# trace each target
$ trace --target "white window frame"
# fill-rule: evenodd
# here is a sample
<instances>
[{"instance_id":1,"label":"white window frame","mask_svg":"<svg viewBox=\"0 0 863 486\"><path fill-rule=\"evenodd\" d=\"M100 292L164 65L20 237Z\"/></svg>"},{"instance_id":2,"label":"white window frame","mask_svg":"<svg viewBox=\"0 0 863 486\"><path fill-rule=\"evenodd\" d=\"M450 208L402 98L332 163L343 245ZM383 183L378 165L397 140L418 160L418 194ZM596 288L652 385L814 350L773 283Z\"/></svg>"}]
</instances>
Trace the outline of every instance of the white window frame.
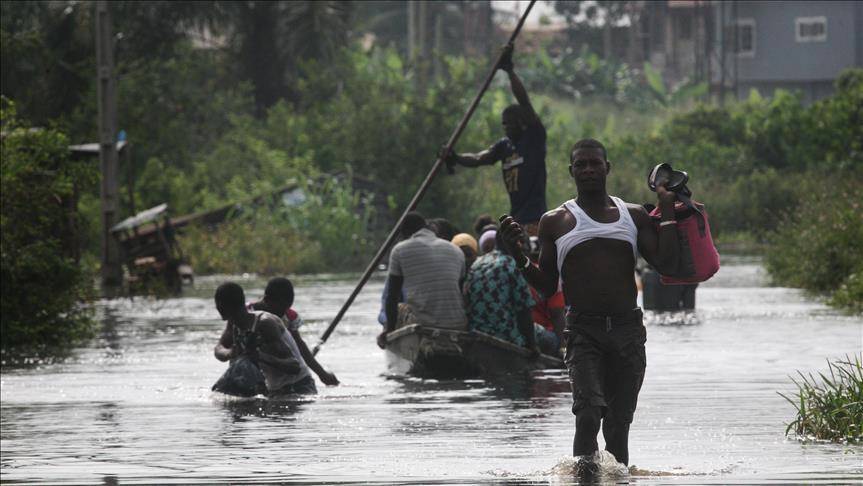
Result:
<instances>
[{"instance_id":1,"label":"white window frame","mask_svg":"<svg viewBox=\"0 0 863 486\"><path fill-rule=\"evenodd\" d=\"M813 17L799 17L795 19L795 39L797 43L820 42L826 42L827 38L827 18L824 16L817 16ZM815 24L820 23L824 25L824 30L822 35L816 36L808 36L804 37L800 35L800 26L803 24Z\"/></svg>"},{"instance_id":2,"label":"white window frame","mask_svg":"<svg viewBox=\"0 0 863 486\"><path fill-rule=\"evenodd\" d=\"M735 46L736 56L742 58L754 58L756 51L756 38L757 28L755 18L741 18L736 20L734 25L735 29L734 33L735 37ZM751 41L751 50L743 51L737 51L740 44L739 33L740 35L740 28L746 26L751 27L752 32Z\"/></svg>"}]
</instances>

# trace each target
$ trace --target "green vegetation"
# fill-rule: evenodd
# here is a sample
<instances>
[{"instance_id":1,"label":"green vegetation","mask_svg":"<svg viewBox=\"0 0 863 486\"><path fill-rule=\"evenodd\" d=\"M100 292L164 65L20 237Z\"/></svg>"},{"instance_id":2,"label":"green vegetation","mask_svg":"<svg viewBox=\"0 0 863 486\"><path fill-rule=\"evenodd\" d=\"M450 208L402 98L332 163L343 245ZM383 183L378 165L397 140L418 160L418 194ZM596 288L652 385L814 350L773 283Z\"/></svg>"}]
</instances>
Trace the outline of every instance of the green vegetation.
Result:
<instances>
[{"instance_id":1,"label":"green vegetation","mask_svg":"<svg viewBox=\"0 0 863 486\"><path fill-rule=\"evenodd\" d=\"M328 178L317 184L299 186L304 199L287 207L277 199L264 206L241 211L227 222L214 229L195 227L186 231L181 241L183 250L198 273L242 273L252 270L265 275L281 274L287 269L299 273L321 272L335 269L356 268L366 263L377 242L370 240L368 233L369 222L374 216L370 201L361 200L359 195L347 188L336 178Z\"/></svg>"},{"instance_id":2,"label":"green vegetation","mask_svg":"<svg viewBox=\"0 0 863 486\"><path fill-rule=\"evenodd\" d=\"M90 297L93 281L91 273L79 263L75 195L80 186L95 182L96 173L92 165L68 159L68 140L64 134L54 129L34 129L16 117L15 106L4 99L2 103L2 135L0 162L0 199L2 203L0 215L0 278L3 282L0 297L2 347L37 343L43 346L63 345L88 335L92 329L90 311L79 303Z\"/></svg>"},{"instance_id":3,"label":"green vegetation","mask_svg":"<svg viewBox=\"0 0 863 486\"><path fill-rule=\"evenodd\" d=\"M779 92L769 101L754 95L746 102L725 109L705 106L674 116L651 134L625 137L609 149L610 160L618 161L611 175L611 185L635 201L647 201L651 196L643 185L643 173L649 165L645 161L665 161L690 173L690 185L696 198L706 202L714 235L719 243L728 242L730 247L756 248L764 243L767 268L776 284L802 288L814 293L828 295L839 292L827 302L859 313L863 302L859 275L863 272L863 212L860 207L860 195L863 190L863 127L860 108L863 104L863 69L847 70L837 81L835 95L806 107L793 93Z\"/></svg>"},{"instance_id":4,"label":"green vegetation","mask_svg":"<svg viewBox=\"0 0 863 486\"><path fill-rule=\"evenodd\" d=\"M863 314L863 273L857 273L850 274L832 295L828 303L834 306L847 309L850 313Z\"/></svg>"},{"instance_id":5,"label":"green vegetation","mask_svg":"<svg viewBox=\"0 0 863 486\"><path fill-rule=\"evenodd\" d=\"M831 302L858 312L863 304L863 295L859 275L863 274L863 209L860 202L860 182L839 179L830 186L817 185L798 207L770 237L771 249L765 256L768 271L777 283L787 286L798 287L819 293L829 293L842 289Z\"/></svg>"},{"instance_id":6,"label":"green vegetation","mask_svg":"<svg viewBox=\"0 0 863 486\"><path fill-rule=\"evenodd\" d=\"M370 216L360 195L326 178L346 170L372 181L397 211L407 204L470 101L490 62L484 51L474 58L445 54L462 50L458 27L459 3L439 2L449 19L441 51L427 49L429 59L417 59L395 42L407 34L394 27L408 13L403 4L358 5L329 2L250 3L246 2L111 2L117 35L118 119L132 146L132 163L120 166L120 181L135 181L121 190L122 216L130 215L133 198L138 210L167 201L174 215L209 209L265 194L294 180L309 196L303 204L287 206L276 201L238 213L236 219L217 229L192 228L179 236L198 273L248 271L279 273L359 269L383 237L364 228ZM695 198L706 203L715 237L722 246L747 249L770 245L768 266L777 283L832 293L832 303L859 310L860 281L858 224L842 224L855 214L826 195L837 194L836 180L852 198L863 186L863 70L850 70L837 81L836 95L807 107L794 93L782 92L722 107L694 104L705 95L703 85L666 86L651 65L636 68L585 50L539 50L516 53L515 63L548 130L548 204L553 207L573 196L574 188L567 173L569 147L587 135L606 142L612 164L610 191L630 201L653 202L644 177L654 164L665 161L690 173ZM37 126L57 127L75 144L97 139L91 3L12 2L1 17L3 94L16 100L19 112ZM445 217L466 230L478 213L500 214L509 208L498 168L459 169L453 177L441 173L418 208L431 217ZM497 76L456 148L460 151L482 150L501 137L500 112L513 100L503 76ZM99 205L97 184L79 180L80 247L85 255L98 254ZM365 42L363 26L379 26L374 42ZM202 47L199 27L205 27L215 40Z\"/></svg>"},{"instance_id":7,"label":"green vegetation","mask_svg":"<svg viewBox=\"0 0 863 486\"><path fill-rule=\"evenodd\" d=\"M798 388L798 392L790 397L780 394L797 409L797 417L787 427L786 434L792 433L801 438L849 443L858 443L863 440L863 366L861 362L863 357L857 355L852 358L846 356L844 360L828 361L829 376L819 372L817 378L811 374L805 375L799 372L799 380L791 379Z\"/></svg>"}]
</instances>

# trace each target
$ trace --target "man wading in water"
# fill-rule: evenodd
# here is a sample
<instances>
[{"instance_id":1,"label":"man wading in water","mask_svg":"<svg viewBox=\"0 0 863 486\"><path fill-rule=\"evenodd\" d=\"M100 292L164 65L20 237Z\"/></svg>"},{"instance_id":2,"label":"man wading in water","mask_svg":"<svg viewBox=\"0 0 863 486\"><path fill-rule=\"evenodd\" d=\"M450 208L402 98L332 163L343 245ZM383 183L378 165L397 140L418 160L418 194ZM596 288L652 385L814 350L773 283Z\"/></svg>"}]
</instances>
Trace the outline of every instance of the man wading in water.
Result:
<instances>
[{"instance_id":1,"label":"man wading in water","mask_svg":"<svg viewBox=\"0 0 863 486\"><path fill-rule=\"evenodd\" d=\"M538 268L532 265L517 243L523 238L523 228L511 217L505 214L501 219L501 230L528 282L545 297L555 294L561 278L565 298L570 310L567 314L566 362L568 367L574 402L572 408L576 421L573 455L583 457L579 462L581 473L595 472L595 464L591 468L590 457L598 448L596 437L601 426L608 451L621 463L629 465L628 436L646 366L645 350L646 332L642 322L642 312L636 305L637 289L633 278L637 251L661 273L674 274L678 264L679 246L673 207L676 195L662 187L656 187L662 218L658 231L644 208L609 196L606 191L606 178L611 168L604 145L595 140L585 138L572 147L569 171L576 184L578 197L543 215L539 225L540 256Z\"/></svg>"},{"instance_id":2,"label":"man wading in water","mask_svg":"<svg viewBox=\"0 0 863 486\"><path fill-rule=\"evenodd\" d=\"M496 67L508 73L512 92L519 103L506 107L502 114L502 123L506 136L487 149L476 154L442 154L449 168L457 164L468 167L476 167L494 164L501 160L503 178L511 203L510 215L532 236L536 236L539 220L547 208L545 195L546 185L546 131L530 102L528 95L519 77L515 74L512 59L513 46L510 44L505 47L505 53Z\"/></svg>"}]
</instances>

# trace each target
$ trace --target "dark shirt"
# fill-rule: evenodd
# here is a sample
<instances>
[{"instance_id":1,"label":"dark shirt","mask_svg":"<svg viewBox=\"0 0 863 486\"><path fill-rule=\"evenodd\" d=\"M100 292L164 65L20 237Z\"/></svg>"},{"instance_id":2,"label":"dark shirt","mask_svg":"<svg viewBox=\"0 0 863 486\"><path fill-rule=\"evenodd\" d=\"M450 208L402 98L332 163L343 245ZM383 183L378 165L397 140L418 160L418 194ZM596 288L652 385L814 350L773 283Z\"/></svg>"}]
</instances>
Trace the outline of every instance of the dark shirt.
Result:
<instances>
[{"instance_id":1,"label":"dark shirt","mask_svg":"<svg viewBox=\"0 0 863 486\"><path fill-rule=\"evenodd\" d=\"M519 223L533 223L538 222L547 209L545 196L546 182L546 131L542 123L536 123L527 128L517 142L505 137L493 145L491 151L495 161L501 161L504 182L510 198L512 216Z\"/></svg>"}]
</instances>

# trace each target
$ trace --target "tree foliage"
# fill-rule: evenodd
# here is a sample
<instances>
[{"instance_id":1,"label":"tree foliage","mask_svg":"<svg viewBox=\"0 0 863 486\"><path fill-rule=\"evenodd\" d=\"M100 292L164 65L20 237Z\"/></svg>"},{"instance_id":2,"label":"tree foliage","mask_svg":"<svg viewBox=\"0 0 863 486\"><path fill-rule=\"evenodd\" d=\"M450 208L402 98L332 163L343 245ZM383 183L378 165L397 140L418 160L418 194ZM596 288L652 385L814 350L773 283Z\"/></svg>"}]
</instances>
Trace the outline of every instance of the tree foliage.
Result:
<instances>
[{"instance_id":1,"label":"tree foliage","mask_svg":"<svg viewBox=\"0 0 863 486\"><path fill-rule=\"evenodd\" d=\"M366 7L336 2L187 2L174 7L168 2L114 2L117 55L119 124L132 143L132 164L121 166L121 180L134 179L134 196L139 208L167 201L176 214L208 209L275 189L290 181L315 181L323 174L349 170L376 183L396 210L405 207L473 96L488 65L488 58L440 55L439 77L424 81L419 65L383 35L372 43L361 42L363 25L378 23ZM692 106L703 86L668 87L649 65L643 71L585 50L566 50L552 54L541 49L528 55L517 51L515 64L548 131L548 201L551 208L573 196L574 188L567 173L568 149L578 138L592 136L606 143L613 166L608 188L629 201L648 202L655 198L644 182L648 168L663 161L689 172L697 199L706 202L716 235L746 233L764 240L819 187L815 183L837 173L854 184L863 161L863 91L860 70L849 71L838 81L836 95L807 107L795 93L779 92L769 100L756 96L730 107ZM96 140L96 106L92 44L92 4L45 2L3 4L3 92L18 99L21 112L41 126L58 123L75 143ZM419 208L430 216L445 216L465 229L479 212L498 214L509 208L497 166L438 176ZM503 76L497 76L455 149L464 152L478 152L502 137L499 114L513 99ZM330 236L306 223L325 220L323 204L304 207L304 216L289 223L273 214L279 226L314 233L303 237L327 253L329 244L348 254L354 241ZM98 221L98 193L93 185L84 188L80 204L86 220ZM467 8L445 2L438 5L452 24L467 13ZM381 14L404 20L405 6L392 4ZM96 238L90 236L88 249L97 251ZM339 208L356 203L345 195ZM391 30L393 40L406 25ZM48 69L67 69L54 77Z\"/></svg>"},{"instance_id":2,"label":"tree foliage","mask_svg":"<svg viewBox=\"0 0 863 486\"><path fill-rule=\"evenodd\" d=\"M79 303L89 297L92 284L91 276L79 263L77 257L77 214L74 206L76 189L79 185L93 180L95 175L92 165L68 158L68 140L61 132L51 129L35 129L17 118L14 105L4 99L2 109L2 149L0 185L0 234L0 278L3 282L0 297L0 313L2 317L2 347L35 344L45 345L66 344L89 333L91 328L90 311Z\"/></svg>"}]
</instances>

